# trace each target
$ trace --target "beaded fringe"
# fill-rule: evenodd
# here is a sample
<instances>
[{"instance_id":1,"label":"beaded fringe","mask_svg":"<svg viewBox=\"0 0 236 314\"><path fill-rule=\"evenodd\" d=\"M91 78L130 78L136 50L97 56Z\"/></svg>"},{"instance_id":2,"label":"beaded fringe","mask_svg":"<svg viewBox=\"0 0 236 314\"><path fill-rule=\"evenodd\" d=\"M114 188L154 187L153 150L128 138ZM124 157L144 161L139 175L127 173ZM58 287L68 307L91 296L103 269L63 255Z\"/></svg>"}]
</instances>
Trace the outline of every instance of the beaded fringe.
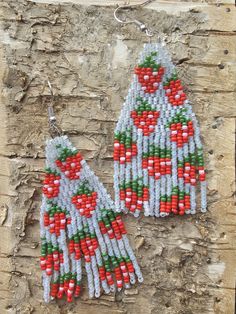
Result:
<instances>
[{"instance_id":1,"label":"beaded fringe","mask_svg":"<svg viewBox=\"0 0 236 314\"><path fill-rule=\"evenodd\" d=\"M119 214L114 211L114 205L109 194L79 153L72 145L66 136L60 136L46 142L46 171L43 186L43 194L40 219L41 235L41 259L40 263L43 275L44 297L45 303L56 298L61 299L65 294L68 302L72 302L74 297L79 296L81 288L82 270L84 264L87 275L89 297L99 297L102 291L108 293L116 289L120 290L122 287L129 288L130 284L134 284L137 276L139 282L143 281L141 272L129 243L124 225Z\"/></svg>"},{"instance_id":2,"label":"beaded fringe","mask_svg":"<svg viewBox=\"0 0 236 314\"><path fill-rule=\"evenodd\" d=\"M146 216L166 217L171 213L183 215L184 214L196 214L196 183L200 180L201 206L201 211L205 212L207 208L205 172L203 159L202 144L200 138L200 131L196 117L188 100L166 49L160 44L145 44L144 50L141 54L139 64L135 69L135 73L115 130L114 151L114 175L115 207L117 211L130 212L137 218L142 210Z\"/></svg>"}]
</instances>

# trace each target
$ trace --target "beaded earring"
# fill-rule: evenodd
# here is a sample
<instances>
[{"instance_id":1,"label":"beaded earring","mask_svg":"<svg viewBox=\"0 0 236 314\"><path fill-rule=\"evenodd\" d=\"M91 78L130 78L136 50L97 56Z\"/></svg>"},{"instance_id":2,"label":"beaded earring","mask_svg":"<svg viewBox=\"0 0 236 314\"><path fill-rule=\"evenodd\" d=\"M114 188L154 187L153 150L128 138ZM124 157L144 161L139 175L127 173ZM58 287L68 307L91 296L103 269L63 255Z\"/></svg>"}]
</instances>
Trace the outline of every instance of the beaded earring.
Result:
<instances>
[{"instance_id":1,"label":"beaded earring","mask_svg":"<svg viewBox=\"0 0 236 314\"><path fill-rule=\"evenodd\" d=\"M78 297L80 293L83 268L84 266L87 276L89 297L99 297L102 291L108 293L116 289L121 290L122 287L128 288L135 283L137 277L139 282L143 281L142 274L128 240L126 230L119 213L114 211L114 204L106 189L89 167L79 152L73 146L67 136L63 135L57 126L52 104L48 106L50 129L53 138L46 141L46 168L42 191L42 203L40 213L41 245L41 255L40 262L42 273L44 292L44 301L48 302L53 299L61 299L65 294L68 302L73 302L73 297ZM48 82L51 93L52 93L50 82Z\"/></svg>"},{"instance_id":2,"label":"beaded earring","mask_svg":"<svg viewBox=\"0 0 236 314\"><path fill-rule=\"evenodd\" d=\"M117 210L131 213L137 218L143 210L145 216L165 217L172 213L182 215L196 213L196 185L200 180L201 206L200 212L205 212L207 208L206 191L206 182L201 139L199 126L195 115L184 91L183 86L169 55L163 44L150 42L144 45L144 49L141 53L138 64L135 68L133 78L115 130L114 149L114 177L115 205ZM118 19L116 14L119 7L113 12L116 20L122 23L136 23L149 37L153 34L141 23L136 20L129 22Z\"/></svg>"}]
</instances>

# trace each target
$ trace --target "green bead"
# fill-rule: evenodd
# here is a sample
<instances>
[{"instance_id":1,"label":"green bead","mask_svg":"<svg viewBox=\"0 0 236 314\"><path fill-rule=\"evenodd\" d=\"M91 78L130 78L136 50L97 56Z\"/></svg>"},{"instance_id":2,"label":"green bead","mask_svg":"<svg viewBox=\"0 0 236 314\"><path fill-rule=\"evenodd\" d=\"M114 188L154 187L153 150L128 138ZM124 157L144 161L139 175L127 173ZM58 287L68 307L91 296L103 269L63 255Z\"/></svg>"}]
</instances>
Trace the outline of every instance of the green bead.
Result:
<instances>
[{"instance_id":1,"label":"green bead","mask_svg":"<svg viewBox=\"0 0 236 314\"><path fill-rule=\"evenodd\" d=\"M74 242L79 243L79 238L76 234L74 237Z\"/></svg>"},{"instance_id":2,"label":"green bead","mask_svg":"<svg viewBox=\"0 0 236 314\"><path fill-rule=\"evenodd\" d=\"M178 195L178 188L173 188L172 191L173 196L174 195Z\"/></svg>"},{"instance_id":3,"label":"green bead","mask_svg":"<svg viewBox=\"0 0 236 314\"><path fill-rule=\"evenodd\" d=\"M184 198L184 192L179 192L179 198L182 199Z\"/></svg>"},{"instance_id":4,"label":"green bead","mask_svg":"<svg viewBox=\"0 0 236 314\"><path fill-rule=\"evenodd\" d=\"M65 281L71 280L70 279L71 276L70 273L66 274L65 275Z\"/></svg>"}]
</instances>

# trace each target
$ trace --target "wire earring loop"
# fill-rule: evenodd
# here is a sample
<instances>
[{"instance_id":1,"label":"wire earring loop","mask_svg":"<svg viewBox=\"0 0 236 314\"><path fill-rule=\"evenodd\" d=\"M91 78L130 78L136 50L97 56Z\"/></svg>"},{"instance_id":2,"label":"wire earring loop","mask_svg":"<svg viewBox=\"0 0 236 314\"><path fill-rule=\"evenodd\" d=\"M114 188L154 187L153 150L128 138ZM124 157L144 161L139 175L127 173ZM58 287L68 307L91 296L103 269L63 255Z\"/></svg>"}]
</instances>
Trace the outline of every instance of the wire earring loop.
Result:
<instances>
[{"instance_id":1,"label":"wire earring loop","mask_svg":"<svg viewBox=\"0 0 236 314\"><path fill-rule=\"evenodd\" d=\"M142 32L146 32L145 33L149 38L153 36L153 32L143 23L135 19L131 20L124 20L120 19L117 15L118 11L122 9L129 9L140 6L144 6L152 2L154 0L147 0L140 4L132 5L128 5L118 6L114 11L114 17L116 21L122 24L133 24L137 25Z\"/></svg>"},{"instance_id":2,"label":"wire earring loop","mask_svg":"<svg viewBox=\"0 0 236 314\"><path fill-rule=\"evenodd\" d=\"M52 138L57 137L55 136L60 136L63 134L62 130L58 126L56 120L56 118L53 107L54 101L54 95L53 91L52 86L49 80L47 80L47 82L51 95L51 101L52 102L48 103L48 114L49 128L49 132Z\"/></svg>"}]
</instances>

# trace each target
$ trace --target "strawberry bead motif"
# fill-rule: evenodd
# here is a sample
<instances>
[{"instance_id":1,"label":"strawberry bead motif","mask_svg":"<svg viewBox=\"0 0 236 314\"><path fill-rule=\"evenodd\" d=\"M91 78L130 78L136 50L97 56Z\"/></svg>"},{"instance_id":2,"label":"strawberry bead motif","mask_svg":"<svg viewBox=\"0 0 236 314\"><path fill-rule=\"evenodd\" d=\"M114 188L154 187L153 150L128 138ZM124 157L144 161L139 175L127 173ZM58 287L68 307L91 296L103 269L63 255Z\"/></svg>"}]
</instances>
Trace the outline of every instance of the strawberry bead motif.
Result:
<instances>
[{"instance_id":1,"label":"strawberry bead motif","mask_svg":"<svg viewBox=\"0 0 236 314\"><path fill-rule=\"evenodd\" d=\"M137 155L137 146L135 142L133 142L131 137L130 132L121 132L116 134L115 133L114 147L114 151L113 156L114 160L118 161L121 163L119 164L124 164L127 162L131 162L133 157Z\"/></svg>"},{"instance_id":2,"label":"strawberry bead motif","mask_svg":"<svg viewBox=\"0 0 236 314\"><path fill-rule=\"evenodd\" d=\"M143 131L144 136L149 136L154 130L157 123L158 118L160 114L159 112L151 108L151 107L148 103L148 102L142 100L142 98L137 98L138 104L140 104L136 110L131 111L131 117L133 120L135 126Z\"/></svg>"},{"instance_id":3,"label":"strawberry bead motif","mask_svg":"<svg viewBox=\"0 0 236 314\"><path fill-rule=\"evenodd\" d=\"M48 210L44 213L44 225L46 229L48 229L51 234L55 234L56 236L60 236L61 230L65 230L66 228L66 224L70 224L70 218L67 212L55 204L49 201L49 203L48 201L49 206Z\"/></svg>"},{"instance_id":4,"label":"strawberry bead motif","mask_svg":"<svg viewBox=\"0 0 236 314\"><path fill-rule=\"evenodd\" d=\"M92 214L96 207L97 201L97 193L93 191L92 191L87 187L86 183L82 185L81 185L76 194L72 198L72 202L79 211L80 215L89 218L93 215Z\"/></svg>"},{"instance_id":5,"label":"strawberry bead motif","mask_svg":"<svg viewBox=\"0 0 236 314\"><path fill-rule=\"evenodd\" d=\"M156 52L152 52L151 55L146 57L143 63L139 64L135 69L135 73L138 77L138 81L141 85L144 92L147 93L151 94L155 92L159 88L159 84L162 80L162 78L164 74L164 68L160 66L162 65L156 63L154 59L154 58L157 54Z\"/></svg>"},{"instance_id":6,"label":"strawberry bead motif","mask_svg":"<svg viewBox=\"0 0 236 314\"><path fill-rule=\"evenodd\" d=\"M171 175L172 168L171 167L171 150L167 149L162 149L153 145L150 145L149 148L148 152L143 154L142 164L142 168L144 169L148 169L148 175L154 177L155 181L160 179L162 175Z\"/></svg>"},{"instance_id":7,"label":"strawberry bead motif","mask_svg":"<svg viewBox=\"0 0 236 314\"><path fill-rule=\"evenodd\" d=\"M134 181L124 183L120 185L120 199L125 202L125 206L133 213L137 210L139 211L143 210L143 203L149 200L149 190L147 186L143 185L143 183L139 180L132 180Z\"/></svg>"},{"instance_id":8,"label":"strawberry bead motif","mask_svg":"<svg viewBox=\"0 0 236 314\"><path fill-rule=\"evenodd\" d=\"M186 110L184 109L183 109L170 121L169 126L171 131L170 136L171 141L177 143L177 147L181 147L186 143L188 143L189 139L190 136L191 138L194 134L193 122L185 117L184 114Z\"/></svg>"},{"instance_id":9,"label":"strawberry bead motif","mask_svg":"<svg viewBox=\"0 0 236 314\"><path fill-rule=\"evenodd\" d=\"M176 74L174 74L168 81L164 83L164 88L166 92L166 96L168 97L168 101L174 106L178 106L183 104L186 99L186 95L183 90L183 87L180 80L178 79Z\"/></svg>"},{"instance_id":10,"label":"strawberry bead motif","mask_svg":"<svg viewBox=\"0 0 236 314\"><path fill-rule=\"evenodd\" d=\"M62 148L59 157L56 161L56 164L60 169L66 176L68 178L71 180L75 180L80 178L80 174L82 157L80 153L76 150L72 150L66 147Z\"/></svg>"},{"instance_id":11,"label":"strawberry bead motif","mask_svg":"<svg viewBox=\"0 0 236 314\"><path fill-rule=\"evenodd\" d=\"M47 168L45 172L45 177L43 183L42 191L45 196L50 199L51 198L57 197L59 193L60 181L61 178L59 174L55 171L50 168Z\"/></svg>"}]
</instances>

